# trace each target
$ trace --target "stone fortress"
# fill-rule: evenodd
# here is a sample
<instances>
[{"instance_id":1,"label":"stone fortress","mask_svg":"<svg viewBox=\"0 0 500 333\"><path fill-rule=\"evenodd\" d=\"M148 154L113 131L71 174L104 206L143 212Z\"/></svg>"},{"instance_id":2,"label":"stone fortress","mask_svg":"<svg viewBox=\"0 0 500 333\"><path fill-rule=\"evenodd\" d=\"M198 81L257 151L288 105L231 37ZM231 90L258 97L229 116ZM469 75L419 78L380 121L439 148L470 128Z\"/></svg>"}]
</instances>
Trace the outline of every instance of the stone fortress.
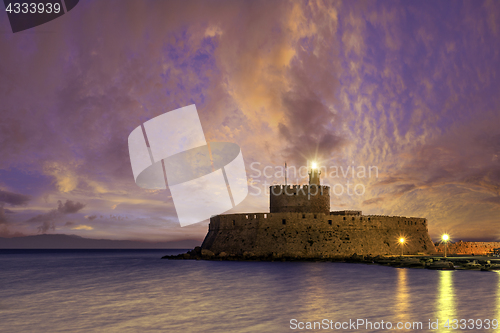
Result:
<instances>
[{"instance_id":1,"label":"stone fortress","mask_svg":"<svg viewBox=\"0 0 500 333\"><path fill-rule=\"evenodd\" d=\"M404 254L435 253L436 249L428 233L426 218L392 216L364 215L359 211L330 211L330 187L321 185L320 180L321 171L313 168L309 172L309 185L276 185L270 187L270 213L225 214L211 217L208 232L200 249L221 256L230 255L248 257L276 257L302 259L321 258L336 258L357 255L396 255L401 253L401 246L398 241L401 237L405 237Z\"/></svg>"}]
</instances>

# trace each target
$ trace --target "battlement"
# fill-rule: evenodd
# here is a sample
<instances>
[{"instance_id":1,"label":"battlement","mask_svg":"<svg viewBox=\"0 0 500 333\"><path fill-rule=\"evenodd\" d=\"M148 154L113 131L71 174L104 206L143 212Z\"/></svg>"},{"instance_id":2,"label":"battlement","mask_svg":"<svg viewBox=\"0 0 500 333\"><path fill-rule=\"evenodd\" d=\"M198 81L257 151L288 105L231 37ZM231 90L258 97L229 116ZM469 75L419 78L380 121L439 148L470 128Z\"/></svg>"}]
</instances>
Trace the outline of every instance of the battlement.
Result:
<instances>
[{"instance_id":1,"label":"battlement","mask_svg":"<svg viewBox=\"0 0 500 333\"><path fill-rule=\"evenodd\" d=\"M320 195L329 194L330 188L329 186L319 185L274 185L270 187L270 192L271 196L288 195Z\"/></svg>"},{"instance_id":2,"label":"battlement","mask_svg":"<svg viewBox=\"0 0 500 333\"><path fill-rule=\"evenodd\" d=\"M210 220L210 230L217 229L226 229L236 227L252 228L273 226L280 227L285 224L289 226L304 227L315 225L327 225L339 227L351 227L355 226L359 228L370 227L382 227L401 228L410 230L414 228L418 229L427 228L427 220L424 218L405 217L401 216L353 215L328 214L320 213L309 213L284 212L280 213L249 213L229 214L213 216Z\"/></svg>"},{"instance_id":3,"label":"battlement","mask_svg":"<svg viewBox=\"0 0 500 333\"><path fill-rule=\"evenodd\" d=\"M313 185L280 185L270 186L270 213L286 212L307 213L321 213L328 214L330 209L330 187L326 186L311 184Z\"/></svg>"},{"instance_id":4,"label":"battlement","mask_svg":"<svg viewBox=\"0 0 500 333\"><path fill-rule=\"evenodd\" d=\"M343 215L341 216L348 215L353 215L360 216L362 215L362 211L346 210L342 210L344 211L332 211L331 210L330 215Z\"/></svg>"}]
</instances>

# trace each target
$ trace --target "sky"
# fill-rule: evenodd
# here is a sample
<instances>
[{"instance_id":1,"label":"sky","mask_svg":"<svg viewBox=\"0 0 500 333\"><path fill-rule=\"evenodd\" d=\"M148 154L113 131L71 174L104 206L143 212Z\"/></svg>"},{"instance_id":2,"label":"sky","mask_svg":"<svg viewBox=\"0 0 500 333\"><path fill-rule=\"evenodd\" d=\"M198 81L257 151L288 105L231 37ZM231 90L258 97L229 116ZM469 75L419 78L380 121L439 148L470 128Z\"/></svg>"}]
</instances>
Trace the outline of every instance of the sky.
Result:
<instances>
[{"instance_id":1,"label":"sky","mask_svg":"<svg viewBox=\"0 0 500 333\"><path fill-rule=\"evenodd\" d=\"M240 145L248 177L249 196L228 213L269 212L268 185L284 183L281 167L288 162L288 184L307 184L307 178L292 172L315 161L323 168L322 183L331 186L331 210L362 210L362 214L425 217L434 242L446 231L455 240L500 241L500 1L142 1L81 1L73 10L55 20L29 30L12 34L6 13L0 14L0 237L58 233L94 238L164 241L190 239L203 240L208 228L208 220L181 228L169 190L150 190L137 187L132 173L127 140L131 131L145 121L172 110L195 103L207 142L231 142Z\"/></svg>"}]
</instances>

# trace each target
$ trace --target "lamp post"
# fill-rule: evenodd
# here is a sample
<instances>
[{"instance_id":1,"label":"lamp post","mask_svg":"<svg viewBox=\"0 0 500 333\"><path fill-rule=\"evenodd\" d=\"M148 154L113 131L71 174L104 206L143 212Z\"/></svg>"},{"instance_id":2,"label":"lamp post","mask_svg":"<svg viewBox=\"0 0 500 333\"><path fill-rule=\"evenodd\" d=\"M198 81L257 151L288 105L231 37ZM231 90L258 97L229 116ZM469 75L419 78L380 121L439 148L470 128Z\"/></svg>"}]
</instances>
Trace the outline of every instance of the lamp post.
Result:
<instances>
[{"instance_id":1,"label":"lamp post","mask_svg":"<svg viewBox=\"0 0 500 333\"><path fill-rule=\"evenodd\" d=\"M443 234L442 236L442 240L444 243L444 258L448 257L447 256L447 243L449 239L449 235L447 234Z\"/></svg>"},{"instance_id":2,"label":"lamp post","mask_svg":"<svg viewBox=\"0 0 500 333\"><path fill-rule=\"evenodd\" d=\"M403 257L403 249L405 241L405 238L401 237L399 240L399 241L401 248L401 257Z\"/></svg>"}]
</instances>

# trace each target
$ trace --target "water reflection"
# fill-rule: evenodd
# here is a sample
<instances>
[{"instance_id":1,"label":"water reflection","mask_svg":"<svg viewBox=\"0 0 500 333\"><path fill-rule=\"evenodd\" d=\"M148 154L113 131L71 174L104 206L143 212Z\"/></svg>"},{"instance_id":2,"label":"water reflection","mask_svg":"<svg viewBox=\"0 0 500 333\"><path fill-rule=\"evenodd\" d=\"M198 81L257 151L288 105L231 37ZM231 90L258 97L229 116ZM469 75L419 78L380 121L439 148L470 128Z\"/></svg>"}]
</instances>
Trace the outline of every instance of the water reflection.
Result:
<instances>
[{"instance_id":1,"label":"water reflection","mask_svg":"<svg viewBox=\"0 0 500 333\"><path fill-rule=\"evenodd\" d=\"M324 274L324 265L307 265L307 284L304 290L304 302L302 308L302 310L312 318L323 313L327 309L332 308L332 300L325 296L327 292L324 287L327 283L326 277Z\"/></svg>"},{"instance_id":2,"label":"water reflection","mask_svg":"<svg viewBox=\"0 0 500 333\"><path fill-rule=\"evenodd\" d=\"M410 297L408 287L408 269L404 269L400 268L401 269L397 269L397 290L396 297L397 311L397 315L398 321L402 322L406 322L410 320L408 313L409 299Z\"/></svg>"},{"instance_id":3,"label":"water reflection","mask_svg":"<svg viewBox=\"0 0 500 333\"><path fill-rule=\"evenodd\" d=\"M438 332L448 332L451 330L448 328L443 327L449 319L448 325L451 326L452 324L452 320L457 318L456 315L455 292L453 282L453 277L454 271L448 271L444 270L438 272L439 276L438 292L438 296L436 306L436 313L437 315L434 321L439 319L439 327Z\"/></svg>"}]
</instances>

